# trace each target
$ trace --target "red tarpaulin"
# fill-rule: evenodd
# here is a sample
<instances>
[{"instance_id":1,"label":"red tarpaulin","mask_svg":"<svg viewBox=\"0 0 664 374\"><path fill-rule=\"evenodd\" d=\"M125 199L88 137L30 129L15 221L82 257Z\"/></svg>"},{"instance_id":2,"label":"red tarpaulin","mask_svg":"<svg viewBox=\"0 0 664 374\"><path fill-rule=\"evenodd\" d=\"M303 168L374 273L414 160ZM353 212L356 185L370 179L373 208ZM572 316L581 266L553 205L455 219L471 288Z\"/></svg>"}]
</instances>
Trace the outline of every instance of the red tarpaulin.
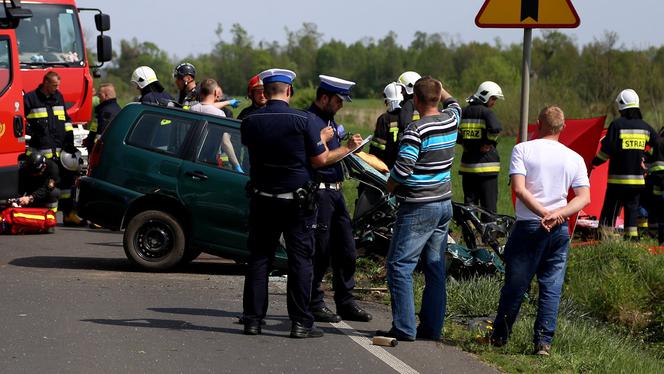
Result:
<instances>
[{"instance_id":1,"label":"red tarpaulin","mask_svg":"<svg viewBox=\"0 0 664 374\"><path fill-rule=\"evenodd\" d=\"M560 135L559 141L582 156L589 170L592 161L599 148L599 142L604 132L604 125L606 116L587 119L565 119L566 126ZM608 170L608 163L606 163L594 170L591 176L591 203L583 210L587 215L599 217L605 193ZM532 140L538 137L536 124L528 124L528 139ZM570 235L573 234L576 223L577 216L575 215L569 219L569 227ZM575 196L571 188L568 195L568 202ZM517 144L519 141L519 137L517 137ZM513 202L515 198L513 194Z\"/></svg>"}]
</instances>

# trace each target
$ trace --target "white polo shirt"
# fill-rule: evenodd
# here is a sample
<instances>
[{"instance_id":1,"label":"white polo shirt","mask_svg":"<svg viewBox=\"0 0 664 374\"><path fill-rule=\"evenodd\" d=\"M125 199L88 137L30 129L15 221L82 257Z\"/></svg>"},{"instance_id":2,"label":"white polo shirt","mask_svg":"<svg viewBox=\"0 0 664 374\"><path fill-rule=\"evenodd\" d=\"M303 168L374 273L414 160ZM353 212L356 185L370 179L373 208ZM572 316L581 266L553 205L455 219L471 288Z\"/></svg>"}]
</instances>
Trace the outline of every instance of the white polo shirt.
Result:
<instances>
[{"instance_id":1,"label":"white polo shirt","mask_svg":"<svg viewBox=\"0 0 664 374\"><path fill-rule=\"evenodd\" d=\"M527 190L532 193L537 201L550 211L563 207L567 204L568 192L570 188L590 187L587 170L583 157L559 142L546 139L537 139L517 144L513 149L510 166L510 176L517 174L525 176L525 185ZM516 204L516 220L541 220L540 216L528 209L524 203L517 199Z\"/></svg>"}]
</instances>

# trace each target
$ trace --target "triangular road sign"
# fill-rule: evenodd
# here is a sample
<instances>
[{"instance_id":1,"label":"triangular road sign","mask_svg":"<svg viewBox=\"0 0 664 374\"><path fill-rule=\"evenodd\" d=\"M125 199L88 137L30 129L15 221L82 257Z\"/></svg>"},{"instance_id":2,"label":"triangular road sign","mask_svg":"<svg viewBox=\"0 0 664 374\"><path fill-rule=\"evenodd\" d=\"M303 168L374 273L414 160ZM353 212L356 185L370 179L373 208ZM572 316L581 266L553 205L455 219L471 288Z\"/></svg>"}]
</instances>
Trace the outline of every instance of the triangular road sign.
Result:
<instances>
[{"instance_id":1,"label":"triangular road sign","mask_svg":"<svg viewBox=\"0 0 664 374\"><path fill-rule=\"evenodd\" d=\"M570 0L485 0L485 2L475 18L475 22L478 27L491 28L575 28L579 26L580 22L579 17Z\"/></svg>"}]
</instances>

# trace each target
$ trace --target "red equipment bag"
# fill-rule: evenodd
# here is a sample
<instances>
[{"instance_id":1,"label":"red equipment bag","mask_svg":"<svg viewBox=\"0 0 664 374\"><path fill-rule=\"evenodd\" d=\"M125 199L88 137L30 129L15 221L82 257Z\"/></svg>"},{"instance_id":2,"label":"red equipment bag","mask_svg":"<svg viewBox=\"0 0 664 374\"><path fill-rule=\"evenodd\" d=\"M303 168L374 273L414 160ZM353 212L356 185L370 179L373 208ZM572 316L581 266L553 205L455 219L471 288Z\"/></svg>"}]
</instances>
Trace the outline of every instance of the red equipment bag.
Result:
<instances>
[{"instance_id":1,"label":"red equipment bag","mask_svg":"<svg viewBox=\"0 0 664 374\"><path fill-rule=\"evenodd\" d=\"M21 234L40 233L47 232L49 228L55 227L57 223L55 213L51 209L45 208L34 208L14 207L5 209L1 214L1 219L6 233L11 234Z\"/></svg>"}]
</instances>

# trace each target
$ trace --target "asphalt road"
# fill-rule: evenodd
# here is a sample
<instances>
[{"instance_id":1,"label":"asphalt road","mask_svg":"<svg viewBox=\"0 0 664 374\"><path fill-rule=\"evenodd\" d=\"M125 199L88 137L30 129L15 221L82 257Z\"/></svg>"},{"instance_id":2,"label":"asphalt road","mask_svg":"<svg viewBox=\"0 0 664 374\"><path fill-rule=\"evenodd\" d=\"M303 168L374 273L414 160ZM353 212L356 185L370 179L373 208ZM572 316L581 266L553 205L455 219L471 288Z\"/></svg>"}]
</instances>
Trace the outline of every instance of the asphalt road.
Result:
<instances>
[{"instance_id":1,"label":"asphalt road","mask_svg":"<svg viewBox=\"0 0 664 374\"><path fill-rule=\"evenodd\" d=\"M382 305L364 304L375 317L371 323L350 322L346 325L320 324L326 334L323 338L298 340L287 338L290 326L286 311L285 282L277 277L270 284L270 308L262 336L244 336L236 318L241 312L243 267L206 254L177 273L144 273L131 268L124 256L121 233L102 230L74 229L58 227L55 234L24 236L0 236L0 373L222 373L229 372L254 373L335 372L390 373L493 373L497 372L456 348L433 342L402 343L392 349L371 346L368 340L376 329L389 328L389 309Z\"/></svg>"}]
</instances>

